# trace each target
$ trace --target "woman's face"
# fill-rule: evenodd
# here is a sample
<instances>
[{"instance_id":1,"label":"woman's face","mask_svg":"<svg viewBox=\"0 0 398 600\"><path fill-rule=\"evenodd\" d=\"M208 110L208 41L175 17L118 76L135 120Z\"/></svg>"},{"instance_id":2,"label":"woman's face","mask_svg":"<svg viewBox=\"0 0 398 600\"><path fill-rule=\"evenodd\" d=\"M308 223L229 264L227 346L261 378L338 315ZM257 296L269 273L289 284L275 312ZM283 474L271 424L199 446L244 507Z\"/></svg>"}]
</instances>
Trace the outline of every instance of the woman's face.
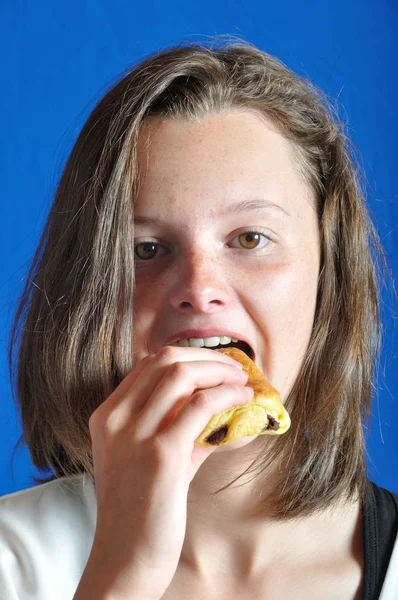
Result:
<instances>
[{"instance_id":1,"label":"woman's face","mask_svg":"<svg viewBox=\"0 0 398 600\"><path fill-rule=\"evenodd\" d=\"M234 331L249 342L255 353L255 361L284 399L292 388L309 341L314 317L320 261L320 243L314 195L300 173L289 143L255 112L237 112L210 114L197 123L167 119L153 121L141 131L138 150L142 184L135 205L135 243L136 247L134 317L135 361L159 351L173 335L187 329L218 329ZM255 201L257 207L245 207L244 202Z\"/></svg>"}]
</instances>

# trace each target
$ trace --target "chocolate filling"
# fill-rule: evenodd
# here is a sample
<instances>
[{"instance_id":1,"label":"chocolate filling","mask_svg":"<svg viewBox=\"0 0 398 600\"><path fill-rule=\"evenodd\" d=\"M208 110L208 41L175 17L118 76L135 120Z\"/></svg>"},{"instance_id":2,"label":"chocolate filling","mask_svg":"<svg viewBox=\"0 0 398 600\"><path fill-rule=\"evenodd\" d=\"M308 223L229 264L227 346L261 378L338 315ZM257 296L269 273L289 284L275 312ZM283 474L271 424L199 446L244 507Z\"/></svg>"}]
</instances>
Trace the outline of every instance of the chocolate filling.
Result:
<instances>
[{"instance_id":1,"label":"chocolate filling","mask_svg":"<svg viewBox=\"0 0 398 600\"><path fill-rule=\"evenodd\" d=\"M220 428L214 431L205 441L212 445L216 445L222 441L225 437L227 435L228 429L228 425L225 425Z\"/></svg>"},{"instance_id":2,"label":"chocolate filling","mask_svg":"<svg viewBox=\"0 0 398 600\"><path fill-rule=\"evenodd\" d=\"M276 419L269 415L267 415L268 419L268 426L264 429L278 430L280 426L279 422Z\"/></svg>"},{"instance_id":3,"label":"chocolate filling","mask_svg":"<svg viewBox=\"0 0 398 600\"><path fill-rule=\"evenodd\" d=\"M225 425L214 431L211 435L206 438L205 441L212 445L216 445L220 443L226 437L228 430L228 425ZM267 415L268 421L268 425L262 430L264 431L268 429L274 430L278 430L280 426L279 422L273 417L271 415Z\"/></svg>"}]
</instances>

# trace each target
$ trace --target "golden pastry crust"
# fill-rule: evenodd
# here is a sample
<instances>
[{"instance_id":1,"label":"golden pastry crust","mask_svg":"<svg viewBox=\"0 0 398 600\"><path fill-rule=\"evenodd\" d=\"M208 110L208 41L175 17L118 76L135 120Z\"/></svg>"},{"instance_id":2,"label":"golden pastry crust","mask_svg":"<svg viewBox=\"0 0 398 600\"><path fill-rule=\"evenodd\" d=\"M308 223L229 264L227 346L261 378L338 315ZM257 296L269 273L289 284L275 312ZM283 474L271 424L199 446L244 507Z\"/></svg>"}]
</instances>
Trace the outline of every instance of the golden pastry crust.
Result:
<instances>
[{"instance_id":1,"label":"golden pastry crust","mask_svg":"<svg viewBox=\"0 0 398 600\"><path fill-rule=\"evenodd\" d=\"M249 376L246 385L254 390L255 394L249 403L233 407L223 412L213 416L202 432L194 442L198 445L202 446L215 445L220 446L240 439L247 436L260 435L280 435L286 432L290 426L290 418L280 399L279 394L270 384L254 362L240 349L233 347L217 349L217 351L228 355L242 364L244 370Z\"/></svg>"}]
</instances>

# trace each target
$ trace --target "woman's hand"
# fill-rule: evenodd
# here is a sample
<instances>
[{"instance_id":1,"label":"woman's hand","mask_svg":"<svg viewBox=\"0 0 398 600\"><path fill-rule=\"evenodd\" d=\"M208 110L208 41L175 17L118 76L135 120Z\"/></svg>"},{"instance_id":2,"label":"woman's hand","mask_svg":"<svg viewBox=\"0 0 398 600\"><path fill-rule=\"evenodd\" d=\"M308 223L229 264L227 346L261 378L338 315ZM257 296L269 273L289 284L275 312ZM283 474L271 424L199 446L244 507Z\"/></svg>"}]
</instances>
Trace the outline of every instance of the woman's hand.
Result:
<instances>
[{"instance_id":1,"label":"woman's hand","mask_svg":"<svg viewBox=\"0 0 398 600\"><path fill-rule=\"evenodd\" d=\"M254 392L245 386L247 375L231 357L204 348L182 348L167 346L155 355L151 354L137 364L106 401L101 404L91 417L89 424L92 442L97 502L97 524L92 550L75 599L91 598L121 598L160 599L170 584L178 565L186 530L187 496L190 483L204 461L217 447L196 447L194 441L204 428L212 416L233 406L248 403Z\"/></svg>"}]
</instances>

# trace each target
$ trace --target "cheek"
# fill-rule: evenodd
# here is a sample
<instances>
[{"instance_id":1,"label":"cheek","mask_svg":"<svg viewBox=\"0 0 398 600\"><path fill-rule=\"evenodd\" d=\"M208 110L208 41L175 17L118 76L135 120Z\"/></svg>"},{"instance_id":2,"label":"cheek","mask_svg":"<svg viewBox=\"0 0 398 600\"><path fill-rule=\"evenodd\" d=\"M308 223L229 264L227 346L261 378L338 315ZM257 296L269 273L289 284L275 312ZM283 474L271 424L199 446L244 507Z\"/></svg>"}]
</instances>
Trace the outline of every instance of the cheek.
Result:
<instances>
[{"instance_id":1,"label":"cheek","mask_svg":"<svg viewBox=\"0 0 398 600\"><path fill-rule=\"evenodd\" d=\"M255 283L250 286L251 291L250 300L253 306L261 307L261 311L265 315L269 314L275 326L282 328L294 324L294 331L309 321L312 322L316 302L318 281L317 265L312 260L313 264L304 266L306 262L292 261L288 263L278 265L274 268L265 270L263 275L257 273Z\"/></svg>"},{"instance_id":2,"label":"cheek","mask_svg":"<svg viewBox=\"0 0 398 600\"><path fill-rule=\"evenodd\" d=\"M143 339L148 339L148 333L153 327L161 312L161 309L164 305L164 295L166 292L166 284L158 277L149 277L136 277L134 296L133 303L134 307L133 320L133 327L136 346L139 349L140 343Z\"/></svg>"},{"instance_id":3,"label":"cheek","mask_svg":"<svg viewBox=\"0 0 398 600\"><path fill-rule=\"evenodd\" d=\"M318 275L316 263L305 269L301 267L299 262L276 270L272 273L268 272L262 284L257 286L257 291L250 301L259 321L264 345L263 367L264 371L278 390L283 398L287 396L297 375L308 345L313 325L316 305Z\"/></svg>"},{"instance_id":4,"label":"cheek","mask_svg":"<svg viewBox=\"0 0 398 600\"><path fill-rule=\"evenodd\" d=\"M279 311L283 316L282 322L287 327L292 327L291 334L298 331L311 329L315 310L317 293L318 278L316 270L310 271L298 267L285 276L278 289L279 290L278 299Z\"/></svg>"},{"instance_id":5,"label":"cheek","mask_svg":"<svg viewBox=\"0 0 398 600\"><path fill-rule=\"evenodd\" d=\"M154 276L146 275L136 275L135 279L134 302L135 308L140 311L145 311L145 307L153 307L159 304L159 299L161 299L166 291L166 281L159 275Z\"/></svg>"}]
</instances>

